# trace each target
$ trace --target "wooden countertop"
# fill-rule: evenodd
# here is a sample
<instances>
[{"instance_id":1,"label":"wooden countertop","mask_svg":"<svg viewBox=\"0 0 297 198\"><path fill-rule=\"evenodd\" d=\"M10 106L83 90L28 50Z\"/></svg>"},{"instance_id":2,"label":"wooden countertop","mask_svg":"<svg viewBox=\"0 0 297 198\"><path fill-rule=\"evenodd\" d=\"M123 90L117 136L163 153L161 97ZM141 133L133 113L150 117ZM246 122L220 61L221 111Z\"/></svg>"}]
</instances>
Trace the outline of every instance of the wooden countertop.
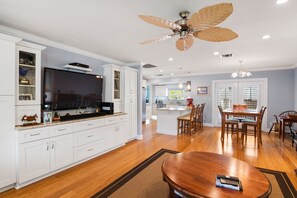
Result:
<instances>
[{"instance_id":1,"label":"wooden countertop","mask_svg":"<svg viewBox=\"0 0 297 198\"><path fill-rule=\"evenodd\" d=\"M66 121L55 121L51 123L41 123L32 125L24 126L17 126L14 128L18 131L26 130L31 129L45 127L53 126L57 125L73 123L85 121L91 120L102 119L110 117L125 115L128 113L124 113L120 112L121 113L115 113L111 115L107 115L94 117L78 119Z\"/></svg>"}]
</instances>

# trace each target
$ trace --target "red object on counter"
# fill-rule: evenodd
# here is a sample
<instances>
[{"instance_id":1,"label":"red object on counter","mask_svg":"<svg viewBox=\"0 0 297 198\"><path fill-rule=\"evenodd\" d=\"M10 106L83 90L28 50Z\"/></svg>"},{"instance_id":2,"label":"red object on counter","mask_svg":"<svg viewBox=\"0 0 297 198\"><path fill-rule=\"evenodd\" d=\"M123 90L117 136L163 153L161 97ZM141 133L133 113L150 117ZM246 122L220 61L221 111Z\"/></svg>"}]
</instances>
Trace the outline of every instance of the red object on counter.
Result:
<instances>
[{"instance_id":1,"label":"red object on counter","mask_svg":"<svg viewBox=\"0 0 297 198\"><path fill-rule=\"evenodd\" d=\"M190 97L186 99L187 101L187 106L188 106L192 107L193 105L193 98L190 98Z\"/></svg>"}]
</instances>

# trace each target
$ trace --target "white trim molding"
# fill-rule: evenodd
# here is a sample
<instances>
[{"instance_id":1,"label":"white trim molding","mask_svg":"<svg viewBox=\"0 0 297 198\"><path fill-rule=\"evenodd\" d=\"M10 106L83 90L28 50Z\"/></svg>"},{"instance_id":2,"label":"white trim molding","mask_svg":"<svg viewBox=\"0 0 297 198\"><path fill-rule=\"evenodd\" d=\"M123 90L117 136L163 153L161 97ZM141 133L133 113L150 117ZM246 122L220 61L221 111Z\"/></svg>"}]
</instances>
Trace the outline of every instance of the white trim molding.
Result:
<instances>
[{"instance_id":1,"label":"white trim molding","mask_svg":"<svg viewBox=\"0 0 297 198\"><path fill-rule=\"evenodd\" d=\"M41 44L52 47L68 51L82 55L93 58L110 63L121 65L123 65L126 63L110 58L94 53L84 50L74 47L64 44L48 39L25 32L12 28L6 26L0 25L0 32L6 34L13 36L22 38L26 40Z\"/></svg>"}]
</instances>

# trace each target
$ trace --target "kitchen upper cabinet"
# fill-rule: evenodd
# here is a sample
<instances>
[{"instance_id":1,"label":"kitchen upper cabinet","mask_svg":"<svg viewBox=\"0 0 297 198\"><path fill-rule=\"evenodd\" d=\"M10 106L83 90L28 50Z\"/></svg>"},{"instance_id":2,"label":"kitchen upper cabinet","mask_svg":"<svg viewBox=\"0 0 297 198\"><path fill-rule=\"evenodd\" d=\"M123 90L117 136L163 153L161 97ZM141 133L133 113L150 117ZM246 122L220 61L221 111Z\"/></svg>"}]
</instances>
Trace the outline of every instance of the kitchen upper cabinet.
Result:
<instances>
[{"instance_id":1,"label":"kitchen upper cabinet","mask_svg":"<svg viewBox=\"0 0 297 198\"><path fill-rule=\"evenodd\" d=\"M124 77L125 93L125 97L136 97L137 95L137 70L129 68L124 68Z\"/></svg>"},{"instance_id":2,"label":"kitchen upper cabinet","mask_svg":"<svg viewBox=\"0 0 297 198\"><path fill-rule=\"evenodd\" d=\"M167 97L168 95L168 88L165 86L156 86L154 87L155 89L155 97L160 97L162 96L165 97L163 96Z\"/></svg>"},{"instance_id":3,"label":"kitchen upper cabinet","mask_svg":"<svg viewBox=\"0 0 297 198\"><path fill-rule=\"evenodd\" d=\"M117 101L117 105L114 105L114 112L121 112L121 97L122 93L121 74L121 68L118 66L112 64L108 64L103 66L104 80L104 89L103 94L104 92L104 102L111 102L116 103Z\"/></svg>"}]
</instances>

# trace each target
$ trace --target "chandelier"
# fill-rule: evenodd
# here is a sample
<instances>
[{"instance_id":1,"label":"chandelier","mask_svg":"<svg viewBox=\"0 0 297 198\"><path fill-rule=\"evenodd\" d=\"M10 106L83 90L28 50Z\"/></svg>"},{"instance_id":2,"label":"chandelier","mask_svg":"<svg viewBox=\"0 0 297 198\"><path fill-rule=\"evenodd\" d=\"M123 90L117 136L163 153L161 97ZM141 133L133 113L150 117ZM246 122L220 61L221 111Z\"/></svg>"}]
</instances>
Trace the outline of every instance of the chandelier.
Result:
<instances>
[{"instance_id":1,"label":"chandelier","mask_svg":"<svg viewBox=\"0 0 297 198\"><path fill-rule=\"evenodd\" d=\"M240 64L240 68L238 72L233 72L231 75L232 78L243 77L248 77L252 76L252 73L248 71L247 71L243 68L242 63L244 61L240 60L239 62Z\"/></svg>"}]
</instances>

